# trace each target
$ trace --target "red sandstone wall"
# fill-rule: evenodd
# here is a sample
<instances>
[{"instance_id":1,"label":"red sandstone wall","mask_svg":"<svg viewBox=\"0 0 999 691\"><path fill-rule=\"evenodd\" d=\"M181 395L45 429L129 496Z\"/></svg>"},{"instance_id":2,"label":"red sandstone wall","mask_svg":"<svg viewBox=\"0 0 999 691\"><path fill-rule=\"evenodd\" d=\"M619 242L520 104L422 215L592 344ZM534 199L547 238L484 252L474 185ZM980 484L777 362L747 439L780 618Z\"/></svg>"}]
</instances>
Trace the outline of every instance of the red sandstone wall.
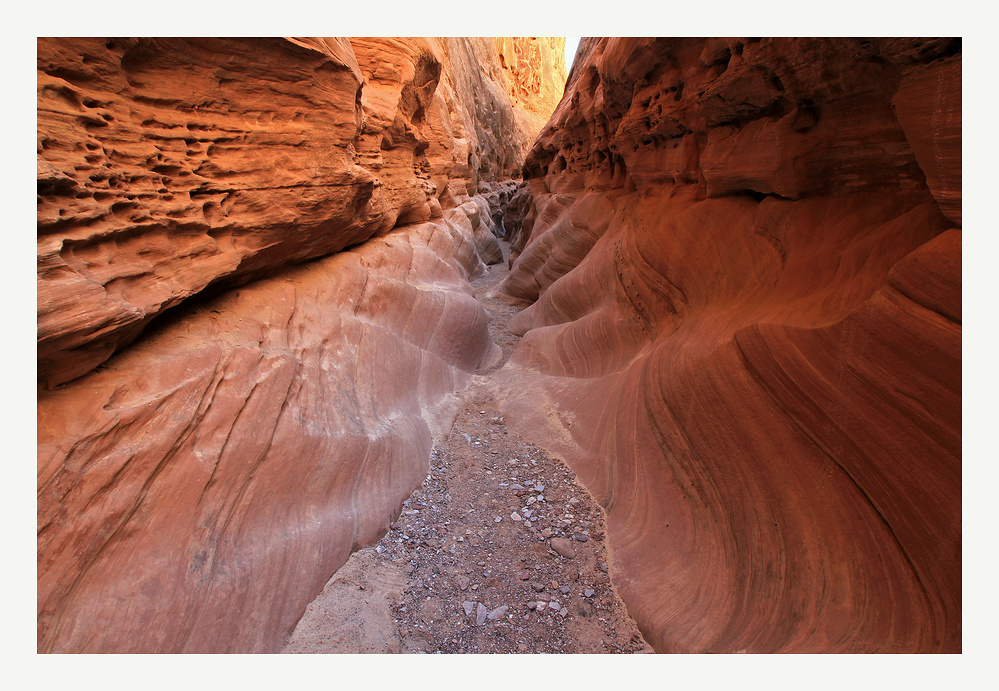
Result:
<instances>
[{"instance_id":1,"label":"red sandstone wall","mask_svg":"<svg viewBox=\"0 0 999 691\"><path fill-rule=\"evenodd\" d=\"M153 318L208 287L245 282L277 267L330 254L406 223L428 220L480 191L478 183L518 176L522 158L538 129L524 125L525 111L509 104L507 77L498 83L483 74L478 64L492 65L500 80L499 56L485 39L39 39L38 50L38 362L40 380L49 388L87 373L137 336ZM545 73L545 85L560 75Z\"/></svg>"},{"instance_id":2,"label":"red sandstone wall","mask_svg":"<svg viewBox=\"0 0 999 691\"><path fill-rule=\"evenodd\" d=\"M39 652L262 652L279 650L303 611L351 551L378 538L426 473L432 438L449 427L458 389L499 351L488 338L485 313L472 296L467 279L496 258L494 207L508 195L533 136L507 95L510 84L483 76L479 63L501 72L491 41L462 39L94 39L38 40L38 643Z\"/></svg>"},{"instance_id":3,"label":"red sandstone wall","mask_svg":"<svg viewBox=\"0 0 999 691\"><path fill-rule=\"evenodd\" d=\"M532 197L515 241L520 253L499 296L524 307L515 324L524 339L495 385L508 423L565 458L607 510L615 583L651 645L663 652L953 652L961 650L961 42L945 39L584 39L565 96L527 158Z\"/></svg>"}]
</instances>

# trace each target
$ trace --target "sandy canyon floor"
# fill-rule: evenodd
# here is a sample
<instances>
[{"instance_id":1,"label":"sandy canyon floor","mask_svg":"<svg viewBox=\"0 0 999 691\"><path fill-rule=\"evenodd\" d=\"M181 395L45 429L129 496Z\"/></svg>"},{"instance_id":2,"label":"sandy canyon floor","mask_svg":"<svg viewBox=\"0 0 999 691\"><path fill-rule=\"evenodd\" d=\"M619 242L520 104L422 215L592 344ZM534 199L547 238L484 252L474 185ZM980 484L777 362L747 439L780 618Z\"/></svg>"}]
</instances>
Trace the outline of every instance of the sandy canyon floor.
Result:
<instances>
[{"instance_id":1,"label":"sandy canyon floor","mask_svg":"<svg viewBox=\"0 0 999 691\"><path fill-rule=\"evenodd\" d=\"M489 312L491 337L503 349L503 357L495 366L479 372L448 438L434 447L428 479L404 504L402 515L377 545L355 552L310 605L282 652L296 653L651 653L611 582L604 539L604 520L601 508L575 480L574 472L560 462L507 429L489 393L489 374L504 365L519 340L506 328L517 309L484 296L509 273L505 262L492 267L472 284L478 298ZM502 242L506 257L510 248Z\"/></svg>"}]
</instances>

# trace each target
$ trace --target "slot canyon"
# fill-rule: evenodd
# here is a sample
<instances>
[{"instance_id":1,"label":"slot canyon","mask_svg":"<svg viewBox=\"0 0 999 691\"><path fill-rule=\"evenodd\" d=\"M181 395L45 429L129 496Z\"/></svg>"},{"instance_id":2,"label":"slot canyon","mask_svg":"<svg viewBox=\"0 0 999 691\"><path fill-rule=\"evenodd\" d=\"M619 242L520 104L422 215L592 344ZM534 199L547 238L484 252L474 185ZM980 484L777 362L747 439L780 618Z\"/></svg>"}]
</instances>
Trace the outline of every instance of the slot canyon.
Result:
<instances>
[{"instance_id":1,"label":"slot canyon","mask_svg":"<svg viewBox=\"0 0 999 691\"><path fill-rule=\"evenodd\" d=\"M37 49L37 652L41 653L539 652L776 653L959 653L962 649L962 40L945 38L584 38L567 67L562 38L450 38L38 38ZM315 646L367 617L388 632L366 650Z\"/></svg>"}]
</instances>

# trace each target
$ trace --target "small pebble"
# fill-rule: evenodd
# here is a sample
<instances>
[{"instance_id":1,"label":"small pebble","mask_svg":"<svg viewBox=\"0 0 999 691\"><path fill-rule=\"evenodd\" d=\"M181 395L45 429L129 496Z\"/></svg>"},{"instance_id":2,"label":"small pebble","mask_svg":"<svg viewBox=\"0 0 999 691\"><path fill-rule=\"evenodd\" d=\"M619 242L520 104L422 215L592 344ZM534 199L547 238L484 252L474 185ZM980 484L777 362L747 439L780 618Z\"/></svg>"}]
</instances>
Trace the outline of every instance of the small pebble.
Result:
<instances>
[{"instance_id":1,"label":"small pebble","mask_svg":"<svg viewBox=\"0 0 999 691\"><path fill-rule=\"evenodd\" d=\"M571 474L550 468L549 459L510 459L506 453L492 458L485 452L499 447L501 426L494 425L496 417L482 431L488 438L460 434L474 451L466 447L465 454L481 453L486 467L477 471L497 475L487 479L479 497L458 494L460 510L455 523L443 521L446 515L434 500L405 502L406 511L390 526L392 531L383 543L387 554L400 557L394 538L402 537L403 548L407 551L418 545L415 556L427 547L426 555L441 554L447 547L452 555L462 555L464 549L483 560L488 552L492 557L465 572L468 576L459 576L466 566L448 569L442 561L436 579L429 573L434 563L420 563L421 580L412 586L419 610L423 598L442 586L457 585L460 593L473 594L482 589L483 602L450 598L461 603L461 610L468 618L462 626L488 627L492 623L497 625L497 632L508 632L518 638L504 642L503 652L536 650L531 644L523 642L530 627L552 628L552 622L566 619L571 612L569 606L578 596L586 601L574 605L582 614L594 616L594 624L606 598L601 595L601 603L596 602L596 586L610 587L604 575L609 571L607 563L589 556L589 546L577 547L593 538L598 543L603 539L601 518L578 487L558 485L554 498L543 495L548 481L528 477L537 470L550 477L552 482L565 482ZM486 652L481 641L476 645L444 627L438 642L456 645L450 652ZM430 491L439 492L451 468L436 451L431 458ZM439 622L426 613L417 610L414 630L425 634ZM524 526L527 534L516 534L516 526L500 527L508 514L493 515L494 531L489 530L489 512L510 509L509 519ZM635 645L618 646L619 641L608 641L604 652L631 652ZM517 582L532 587L522 594L535 593L528 602L513 594ZM515 530L509 537L515 543L503 546L498 538L507 529ZM523 537L534 550L509 550ZM550 652L566 652L559 642ZM586 570L593 562L598 570L596 575ZM500 605L495 600L509 599L513 605ZM490 421L487 411L482 410L483 421ZM542 545L532 545L531 538L538 538ZM456 541L466 534L460 550ZM569 629L572 622L564 621L561 627ZM514 496L506 495L503 489L510 489ZM522 625L523 634L513 634ZM514 570L519 558L521 571ZM444 639L446 633L457 637ZM479 581L473 586L472 575Z\"/></svg>"},{"instance_id":2,"label":"small pebble","mask_svg":"<svg viewBox=\"0 0 999 691\"><path fill-rule=\"evenodd\" d=\"M571 540L563 538L552 538L549 544L553 550L564 558L571 559L576 556Z\"/></svg>"}]
</instances>

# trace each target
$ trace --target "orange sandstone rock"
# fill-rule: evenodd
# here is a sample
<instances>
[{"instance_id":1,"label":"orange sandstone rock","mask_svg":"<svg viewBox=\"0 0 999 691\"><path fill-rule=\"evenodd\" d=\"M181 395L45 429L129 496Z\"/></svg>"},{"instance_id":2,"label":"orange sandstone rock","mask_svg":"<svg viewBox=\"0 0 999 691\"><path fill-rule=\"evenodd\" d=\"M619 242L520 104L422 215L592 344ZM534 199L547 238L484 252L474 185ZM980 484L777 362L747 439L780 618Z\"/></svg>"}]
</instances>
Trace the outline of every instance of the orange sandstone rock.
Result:
<instances>
[{"instance_id":1,"label":"orange sandstone rock","mask_svg":"<svg viewBox=\"0 0 999 691\"><path fill-rule=\"evenodd\" d=\"M327 254L364 240L388 224L374 174L355 164L350 150L362 116L355 104L362 77L347 42L334 43L336 51L275 39L251 41L235 39L39 39L38 56L38 360L40 380L51 387L89 371L135 337L154 316L223 279L247 280L277 266Z\"/></svg>"},{"instance_id":2,"label":"orange sandstone rock","mask_svg":"<svg viewBox=\"0 0 999 691\"><path fill-rule=\"evenodd\" d=\"M924 174L928 185L943 212L959 227L962 221L961 200L962 159L961 155L962 129L961 105L962 84L961 59L934 61L927 65L917 66L907 73L892 103L895 112Z\"/></svg>"},{"instance_id":3,"label":"orange sandstone rock","mask_svg":"<svg viewBox=\"0 0 999 691\"><path fill-rule=\"evenodd\" d=\"M534 131L526 130L503 84L483 75L480 62L499 75L491 40L447 39L40 39L38 45L38 651L42 652L277 652L309 602L354 549L378 539L427 470L431 439L447 431L460 391L476 368L499 356L467 280L496 258L500 201L510 195Z\"/></svg>"},{"instance_id":4,"label":"orange sandstone rock","mask_svg":"<svg viewBox=\"0 0 999 691\"><path fill-rule=\"evenodd\" d=\"M495 355L482 309L472 296L466 279L479 263L471 240L456 223L443 219L406 228L352 250L286 271L183 311L79 383L39 395L39 585L39 652L261 652L279 650L307 605L354 549L378 540L427 471L432 436L442 434L450 422L448 399L468 382L472 370Z\"/></svg>"},{"instance_id":5,"label":"orange sandstone rock","mask_svg":"<svg viewBox=\"0 0 999 691\"><path fill-rule=\"evenodd\" d=\"M514 325L525 338L495 382L507 423L569 461L606 510L615 584L650 644L664 652L953 652L961 651L961 249L960 211L960 42L946 39L583 39L564 97L526 161L532 198L514 243L520 253L497 296L526 307Z\"/></svg>"},{"instance_id":6,"label":"orange sandstone rock","mask_svg":"<svg viewBox=\"0 0 999 691\"><path fill-rule=\"evenodd\" d=\"M331 254L402 225L439 218L443 209L465 203L484 184L518 175L524 155L540 125L535 114L511 104L507 92L522 83L503 72L489 39L90 39L38 40L38 367L41 384L51 387L87 373L141 333L151 319L205 289L243 284L278 267ZM546 91L562 72L540 71ZM523 88L538 89L535 73Z\"/></svg>"}]
</instances>

